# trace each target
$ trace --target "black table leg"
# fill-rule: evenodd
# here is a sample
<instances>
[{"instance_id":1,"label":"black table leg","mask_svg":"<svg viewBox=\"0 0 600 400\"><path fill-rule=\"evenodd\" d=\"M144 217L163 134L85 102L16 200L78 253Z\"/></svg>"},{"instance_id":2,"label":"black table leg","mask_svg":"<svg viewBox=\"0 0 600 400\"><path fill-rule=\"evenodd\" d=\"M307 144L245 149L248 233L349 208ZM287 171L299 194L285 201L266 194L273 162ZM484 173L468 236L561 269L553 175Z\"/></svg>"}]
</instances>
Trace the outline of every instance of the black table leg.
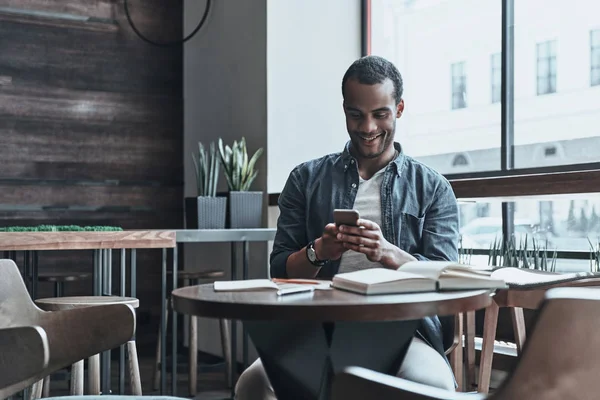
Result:
<instances>
[{"instance_id":1,"label":"black table leg","mask_svg":"<svg viewBox=\"0 0 600 400\"><path fill-rule=\"evenodd\" d=\"M242 341L243 363L243 367L245 370L248 366L248 336L246 330L245 325L242 325ZM243 257L242 264L243 268L242 272L244 281L248 279L248 271L249 249L249 242L245 241L243 243Z\"/></svg>"},{"instance_id":2,"label":"black table leg","mask_svg":"<svg viewBox=\"0 0 600 400\"><path fill-rule=\"evenodd\" d=\"M126 274L127 270L126 263L126 249L121 249L120 254L120 280L119 278L120 288L119 294L122 298L126 296ZM118 394L122 395L125 391L125 345L121 345L119 349L119 392Z\"/></svg>"},{"instance_id":3,"label":"black table leg","mask_svg":"<svg viewBox=\"0 0 600 400\"><path fill-rule=\"evenodd\" d=\"M34 250L30 252L31 256L31 260L32 280L32 298L34 301L37 297L38 287L38 252Z\"/></svg>"},{"instance_id":4,"label":"black table leg","mask_svg":"<svg viewBox=\"0 0 600 400\"><path fill-rule=\"evenodd\" d=\"M111 370L110 366L111 358L111 350L102 352L101 356L102 382L102 392L104 395L111 394ZM102 295L110 295L112 287L111 282L111 275L112 266L111 261L112 259L110 251L105 249L100 251L103 253L102 258L101 268L104 276L103 281L104 286L102 291Z\"/></svg>"},{"instance_id":5,"label":"black table leg","mask_svg":"<svg viewBox=\"0 0 600 400\"><path fill-rule=\"evenodd\" d=\"M160 390L160 394L164 395L166 391L167 380L166 377L166 336L167 332L166 321L166 307L168 307L167 300L166 285L167 287L167 249L165 248L162 253L162 261L161 284L161 298L162 302L161 309L161 344L160 365L161 371Z\"/></svg>"},{"instance_id":6,"label":"black table leg","mask_svg":"<svg viewBox=\"0 0 600 400\"><path fill-rule=\"evenodd\" d=\"M177 333L177 313L172 308L172 373L171 384L172 388L171 393L172 396L176 396L177 390L177 346L178 342ZM173 257L172 290L177 289L178 276L177 275L178 269L178 265L177 244L173 249L172 253Z\"/></svg>"},{"instance_id":7,"label":"black table leg","mask_svg":"<svg viewBox=\"0 0 600 400\"><path fill-rule=\"evenodd\" d=\"M237 369L237 320L230 320L231 330L231 358L230 363L232 383L231 393L231 397L234 398L235 396L235 389ZM231 246L231 280L237 280L237 243L232 241Z\"/></svg>"}]
</instances>

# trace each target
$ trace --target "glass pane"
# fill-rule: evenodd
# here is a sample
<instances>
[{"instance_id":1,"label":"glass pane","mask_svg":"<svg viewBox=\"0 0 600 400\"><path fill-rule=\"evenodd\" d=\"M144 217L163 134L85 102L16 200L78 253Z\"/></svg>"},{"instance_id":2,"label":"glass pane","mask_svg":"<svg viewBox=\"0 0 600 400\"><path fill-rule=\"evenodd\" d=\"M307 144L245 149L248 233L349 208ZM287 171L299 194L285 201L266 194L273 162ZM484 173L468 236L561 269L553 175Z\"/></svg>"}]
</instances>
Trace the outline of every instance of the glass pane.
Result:
<instances>
[{"instance_id":1,"label":"glass pane","mask_svg":"<svg viewBox=\"0 0 600 400\"><path fill-rule=\"evenodd\" d=\"M591 45L592 47L596 47L600 46L600 29L598 29L591 31L591 35L590 33L591 39Z\"/></svg>"},{"instance_id":2,"label":"glass pane","mask_svg":"<svg viewBox=\"0 0 600 400\"><path fill-rule=\"evenodd\" d=\"M550 269L554 263L556 271L565 272L589 271L593 260L600 259L600 194L588 194L565 197L561 196L543 200L537 199L520 200L512 203L514 211L512 217L514 228L515 247L533 251L534 240L536 248L549 250L546 266ZM501 201L497 200L489 202L483 199L476 202L460 202L460 229L461 237L460 250L464 262L469 253L468 249L491 249L495 240L497 244L503 241L502 230ZM488 265L488 255L471 257L471 263L475 264ZM557 258L555 252L572 252L571 258ZM530 258L530 264L536 262Z\"/></svg>"},{"instance_id":3,"label":"glass pane","mask_svg":"<svg viewBox=\"0 0 600 400\"><path fill-rule=\"evenodd\" d=\"M547 58L549 54L548 53L548 47L546 42L542 42L544 43L538 43L537 46L537 55L538 61Z\"/></svg>"},{"instance_id":4,"label":"glass pane","mask_svg":"<svg viewBox=\"0 0 600 400\"><path fill-rule=\"evenodd\" d=\"M537 70L538 76L539 78L543 78L547 76L549 73L549 65L547 61L545 60L542 60L538 61L538 66Z\"/></svg>"},{"instance_id":5,"label":"glass pane","mask_svg":"<svg viewBox=\"0 0 600 400\"><path fill-rule=\"evenodd\" d=\"M537 240L539 245L547 246L549 250L582 252L585 260L564 259L556 260L557 269L564 272L590 270L590 256L595 257L590 253L592 249L591 244L596 248L600 240L600 195L596 194L589 195L555 198L544 201L536 200L520 200L514 203L515 212L514 217L515 230L517 238L523 239L525 234Z\"/></svg>"},{"instance_id":6,"label":"glass pane","mask_svg":"<svg viewBox=\"0 0 600 400\"><path fill-rule=\"evenodd\" d=\"M600 28L600 1L576 0L567 2L560 0L515 0L514 114L515 168L528 168L596 162L600 161L600 109L600 89L591 85L590 49L591 31ZM554 56L547 66L537 65L538 55L547 54ZM553 155L546 155L543 148L555 145L558 151ZM552 76L549 81L538 80L538 71ZM548 43L545 50L541 43Z\"/></svg>"},{"instance_id":7,"label":"glass pane","mask_svg":"<svg viewBox=\"0 0 600 400\"><path fill-rule=\"evenodd\" d=\"M489 249L496 239L501 239L502 235L502 228L501 205L499 202L494 203L476 202L463 203L459 201L460 217L460 231L462 243L462 247L466 249Z\"/></svg>"},{"instance_id":8,"label":"glass pane","mask_svg":"<svg viewBox=\"0 0 600 400\"><path fill-rule=\"evenodd\" d=\"M443 173L461 173L477 171L496 170L500 169L501 108L491 103L492 89L490 83L490 54L501 52L501 1L446 0L371 0L371 36L372 54L384 56L394 62L403 74L405 111L398 123L398 139L402 144L407 154ZM465 62L467 108L452 110L459 101L453 97L452 64ZM452 165L456 154L468 154L469 165Z\"/></svg>"},{"instance_id":9,"label":"glass pane","mask_svg":"<svg viewBox=\"0 0 600 400\"><path fill-rule=\"evenodd\" d=\"M592 70L591 79L591 86L600 85L600 68L599 68Z\"/></svg>"}]
</instances>

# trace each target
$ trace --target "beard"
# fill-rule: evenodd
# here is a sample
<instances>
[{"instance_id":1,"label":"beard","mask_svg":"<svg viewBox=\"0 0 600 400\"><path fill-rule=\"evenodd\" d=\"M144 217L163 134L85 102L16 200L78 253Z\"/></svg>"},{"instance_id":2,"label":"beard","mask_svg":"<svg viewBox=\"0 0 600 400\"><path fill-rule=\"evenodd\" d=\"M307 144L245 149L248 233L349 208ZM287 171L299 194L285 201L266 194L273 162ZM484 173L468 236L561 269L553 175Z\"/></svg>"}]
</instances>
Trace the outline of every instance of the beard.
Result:
<instances>
[{"instance_id":1,"label":"beard","mask_svg":"<svg viewBox=\"0 0 600 400\"><path fill-rule=\"evenodd\" d=\"M380 131L375 135L371 134L369 135L359 132L352 132L350 135L352 146L355 151L357 156L364 159L374 159L380 157L389 147L393 145L394 135L394 130L389 131ZM365 138L375 138L372 140L365 140Z\"/></svg>"}]
</instances>

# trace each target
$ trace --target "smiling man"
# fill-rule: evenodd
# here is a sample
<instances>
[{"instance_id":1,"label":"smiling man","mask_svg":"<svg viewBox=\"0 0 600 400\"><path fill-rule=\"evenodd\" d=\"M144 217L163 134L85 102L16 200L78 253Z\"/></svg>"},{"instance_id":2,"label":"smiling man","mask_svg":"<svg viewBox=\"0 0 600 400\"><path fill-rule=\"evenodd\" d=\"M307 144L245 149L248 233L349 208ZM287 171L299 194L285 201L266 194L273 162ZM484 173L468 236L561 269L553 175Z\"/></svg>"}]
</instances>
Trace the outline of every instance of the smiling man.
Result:
<instances>
[{"instance_id":1,"label":"smiling man","mask_svg":"<svg viewBox=\"0 0 600 400\"><path fill-rule=\"evenodd\" d=\"M450 184L442 175L404 154L399 143L395 143L396 123L404 112L403 85L400 73L393 64L381 57L367 56L356 61L349 67L342 80L343 107L350 139L343 151L301 164L292 171L279 198L280 215L271 258L271 276L278 278L314 278L331 279L336 273L376 267L395 269L411 260L458 260L458 206ZM398 376L429 385L454 390L455 381L444 353L453 336L452 318L431 317L423 319L398 372ZM261 363L259 359L240 376L236 389L237 399L271 399L275 397ZM359 227L342 226L338 228L332 222L335 208L358 210L360 214Z\"/></svg>"}]
</instances>

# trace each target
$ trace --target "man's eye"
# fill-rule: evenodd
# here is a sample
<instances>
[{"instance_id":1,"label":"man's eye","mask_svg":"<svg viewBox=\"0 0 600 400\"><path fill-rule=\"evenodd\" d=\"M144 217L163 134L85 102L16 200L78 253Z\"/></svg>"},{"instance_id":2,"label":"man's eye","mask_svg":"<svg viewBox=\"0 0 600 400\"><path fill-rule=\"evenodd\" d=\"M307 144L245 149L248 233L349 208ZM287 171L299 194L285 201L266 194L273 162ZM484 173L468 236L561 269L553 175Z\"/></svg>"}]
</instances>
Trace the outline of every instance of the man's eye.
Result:
<instances>
[{"instance_id":1,"label":"man's eye","mask_svg":"<svg viewBox=\"0 0 600 400\"><path fill-rule=\"evenodd\" d=\"M361 114L357 113L351 113L349 114L351 118L356 119L357 119L361 118Z\"/></svg>"},{"instance_id":2,"label":"man's eye","mask_svg":"<svg viewBox=\"0 0 600 400\"><path fill-rule=\"evenodd\" d=\"M387 114L385 113L379 113L375 114L375 117L379 119L382 119L387 117Z\"/></svg>"}]
</instances>

